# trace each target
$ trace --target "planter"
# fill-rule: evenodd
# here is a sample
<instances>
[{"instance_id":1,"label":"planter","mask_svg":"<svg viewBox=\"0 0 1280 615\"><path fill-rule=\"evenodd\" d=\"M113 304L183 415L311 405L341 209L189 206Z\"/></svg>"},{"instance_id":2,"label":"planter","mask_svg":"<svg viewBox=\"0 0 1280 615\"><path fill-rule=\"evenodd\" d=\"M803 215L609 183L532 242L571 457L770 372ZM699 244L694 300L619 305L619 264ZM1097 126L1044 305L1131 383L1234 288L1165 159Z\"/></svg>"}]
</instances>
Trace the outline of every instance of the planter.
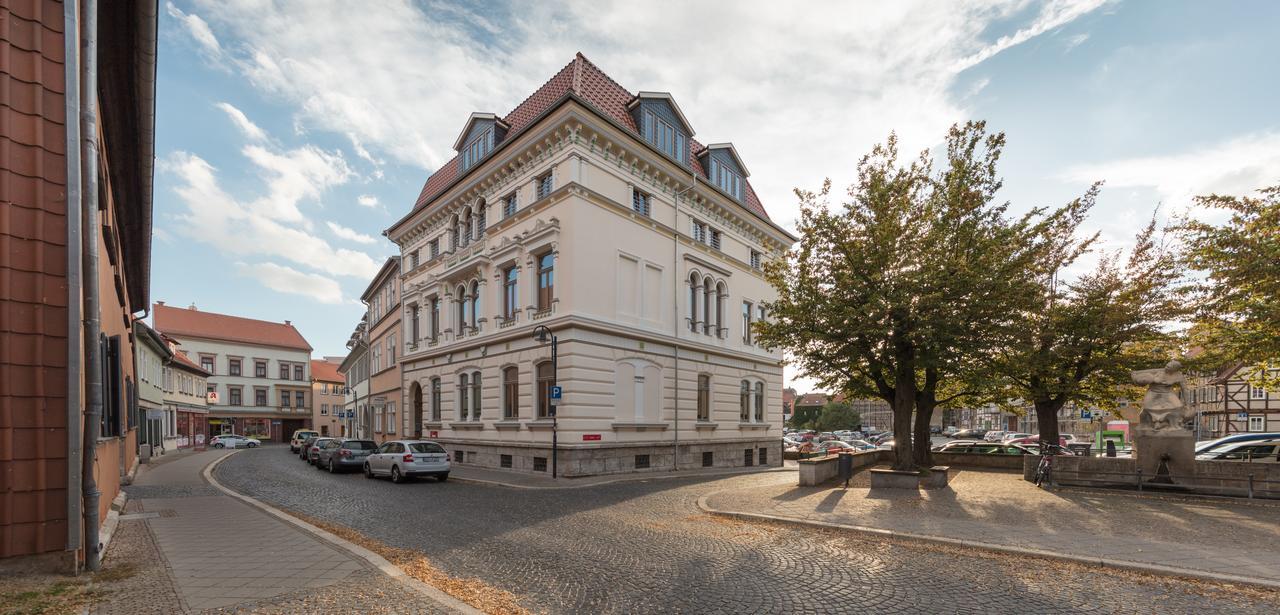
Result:
<instances>
[{"instance_id":1,"label":"planter","mask_svg":"<svg viewBox=\"0 0 1280 615\"><path fill-rule=\"evenodd\" d=\"M926 471L906 471L887 469L871 469L871 489L898 489L917 490L921 488L930 489L937 489L946 488L948 484L949 466L935 466Z\"/></svg>"}]
</instances>

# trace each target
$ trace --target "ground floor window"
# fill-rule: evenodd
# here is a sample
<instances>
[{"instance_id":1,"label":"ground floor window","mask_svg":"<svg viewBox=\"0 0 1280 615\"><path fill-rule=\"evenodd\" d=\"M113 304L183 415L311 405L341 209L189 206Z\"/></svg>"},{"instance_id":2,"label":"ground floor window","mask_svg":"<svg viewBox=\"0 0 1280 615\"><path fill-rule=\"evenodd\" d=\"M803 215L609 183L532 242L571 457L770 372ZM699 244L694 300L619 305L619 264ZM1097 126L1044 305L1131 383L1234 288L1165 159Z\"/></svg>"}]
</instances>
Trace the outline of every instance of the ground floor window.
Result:
<instances>
[{"instance_id":1,"label":"ground floor window","mask_svg":"<svg viewBox=\"0 0 1280 615\"><path fill-rule=\"evenodd\" d=\"M1253 432L1261 432L1265 431L1265 426L1266 420L1264 416L1250 416L1248 419L1248 431Z\"/></svg>"},{"instance_id":2,"label":"ground floor window","mask_svg":"<svg viewBox=\"0 0 1280 615\"><path fill-rule=\"evenodd\" d=\"M270 439L271 429L271 423L270 419L247 418L243 419L244 427L244 433L242 435L252 438L261 439Z\"/></svg>"},{"instance_id":3,"label":"ground floor window","mask_svg":"<svg viewBox=\"0 0 1280 615\"><path fill-rule=\"evenodd\" d=\"M389 434L396 434L396 407L394 402L388 402L387 407L387 427L386 432Z\"/></svg>"}]
</instances>

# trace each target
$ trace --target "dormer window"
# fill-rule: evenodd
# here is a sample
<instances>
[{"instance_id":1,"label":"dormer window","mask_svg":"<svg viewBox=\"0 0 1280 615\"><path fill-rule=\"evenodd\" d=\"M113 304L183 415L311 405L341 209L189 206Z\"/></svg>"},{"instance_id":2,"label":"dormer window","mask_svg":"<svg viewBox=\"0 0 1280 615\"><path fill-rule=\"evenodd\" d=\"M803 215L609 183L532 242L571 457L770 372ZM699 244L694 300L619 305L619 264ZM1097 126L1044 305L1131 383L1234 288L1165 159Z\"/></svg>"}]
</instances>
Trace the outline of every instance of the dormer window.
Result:
<instances>
[{"instance_id":1,"label":"dormer window","mask_svg":"<svg viewBox=\"0 0 1280 615\"><path fill-rule=\"evenodd\" d=\"M461 165L464 170L469 168L482 159L492 150L494 143L494 134L492 128L484 131L467 143L461 153Z\"/></svg>"},{"instance_id":2,"label":"dormer window","mask_svg":"<svg viewBox=\"0 0 1280 615\"><path fill-rule=\"evenodd\" d=\"M644 121L644 134L646 139L665 153L683 163L685 159L684 154L687 150L685 143L685 136L674 126L650 111L645 111L643 115Z\"/></svg>"},{"instance_id":3,"label":"dormer window","mask_svg":"<svg viewBox=\"0 0 1280 615\"><path fill-rule=\"evenodd\" d=\"M714 158L711 158L711 163L710 178L712 183L736 199L742 200L742 179L738 174Z\"/></svg>"}]
</instances>

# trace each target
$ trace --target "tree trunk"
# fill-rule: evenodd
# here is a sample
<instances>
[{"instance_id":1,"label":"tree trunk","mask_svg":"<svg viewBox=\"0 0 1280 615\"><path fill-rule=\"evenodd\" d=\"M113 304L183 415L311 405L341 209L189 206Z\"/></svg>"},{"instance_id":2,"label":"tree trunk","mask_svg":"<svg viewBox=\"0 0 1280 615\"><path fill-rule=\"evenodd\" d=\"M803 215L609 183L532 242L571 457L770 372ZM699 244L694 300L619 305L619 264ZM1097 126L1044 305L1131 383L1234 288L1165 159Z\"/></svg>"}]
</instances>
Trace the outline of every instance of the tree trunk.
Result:
<instances>
[{"instance_id":1,"label":"tree trunk","mask_svg":"<svg viewBox=\"0 0 1280 615\"><path fill-rule=\"evenodd\" d=\"M914 375L914 370L904 370L899 368L895 381L895 393L893 404L894 459L893 470L913 470L915 466L913 455L911 422L913 410L915 406L915 393L916 385Z\"/></svg>"},{"instance_id":2,"label":"tree trunk","mask_svg":"<svg viewBox=\"0 0 1280 615\"><path fill-rule=\"evenodd\" d=\"M916 406L914 426L914 462L917 467L924 468L932 467L930 424L935 407L932 393L926 393L920 397L928 399L919 399Z\"/></svg>"},{"instance_id":3,"label":"tree trunk","mask_svg":"<svg viewBox=\"0 0 1280 615\"><path fill-rule=\"evenodd\" d=\"M1065 400L1044 399L1035 401L1034 405L1037 418L1040 441L1043 449L1045 444L1058 444L1060 439L1058 420L1058 412L1065 404Z\"/></svg>"}]
</instances>

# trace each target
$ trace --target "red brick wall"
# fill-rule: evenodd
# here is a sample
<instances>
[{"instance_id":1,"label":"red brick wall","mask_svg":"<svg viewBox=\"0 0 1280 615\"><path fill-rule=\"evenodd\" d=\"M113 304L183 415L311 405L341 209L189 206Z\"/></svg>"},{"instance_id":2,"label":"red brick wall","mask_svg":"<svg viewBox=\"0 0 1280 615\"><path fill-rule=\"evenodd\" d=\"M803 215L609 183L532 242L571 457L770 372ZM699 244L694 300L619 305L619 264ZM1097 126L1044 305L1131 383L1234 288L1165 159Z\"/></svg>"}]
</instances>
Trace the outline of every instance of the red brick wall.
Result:
<instances>
[{"instance_id":1,"label":"red brick wall","mask_svg":"<svg viewBox=\"0 0 1280 615\"><path fill-rule=\"evenodd\" d=\"M66 545L66 339L66 193L63 9L59 2L0 0L0 55L6 59L0 77L0 241L0 557L60 550Z\"/></svg>"}]
</instances>

